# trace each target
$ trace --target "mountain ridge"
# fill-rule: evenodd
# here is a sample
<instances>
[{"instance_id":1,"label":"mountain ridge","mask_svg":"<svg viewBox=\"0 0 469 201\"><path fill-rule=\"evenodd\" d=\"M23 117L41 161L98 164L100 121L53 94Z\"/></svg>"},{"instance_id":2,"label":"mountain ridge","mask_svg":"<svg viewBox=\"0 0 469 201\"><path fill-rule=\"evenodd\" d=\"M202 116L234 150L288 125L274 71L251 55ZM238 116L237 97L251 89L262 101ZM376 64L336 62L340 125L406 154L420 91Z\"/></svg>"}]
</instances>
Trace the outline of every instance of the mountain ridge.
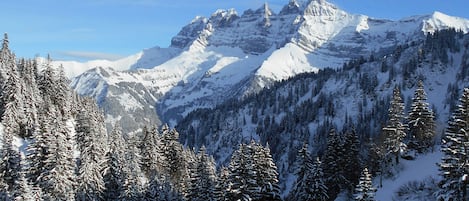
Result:
<instances>
[{"instance_id":1,"label":"mountain ridge","mask_svg":"<svg viewBox=\"0 0 469 201\"><path fill-rule=\"evenodd\" d=\"M328 133L332 127L338 132L345 133L351 130L358 133L363 151L372 143L379 143L381 130L388 120L387 114L391 95L394 87L399 87L408 113L411 106L413 94L419 80L423 81L427 98L432 111L436 114L435 121L436 145L443 133L462 88L468 87L469 52L468 48L469 34L457 33L453 30L443 30L434 35L430 35L423 41L418 40L398 47L382 57L359 58L351 61L336 69L328 68L322 69L315 73L305 73L275 84L259 93L250 95L242 100L230 100L211 109L199 109L190 113L178 123L177 129L181 132L181 142L187 146L197 148L203 146L207 147L207 153L211 153L220 165L225 164L237 144L248 142L253 139L263 144L268 144L279 171L281 187L288 192L295 177L297 151L307 142L313 155L321 156L324 150ZM367 153L362 153L363 160L369 160Z\"/></svg>"},{"instance_id":2,"label":"mountain ridge","mask_svg":"<svg viewBox=\"0 0 469 201\"><path fill-rule=\"evenodd\" d=\"M75 77L71 86L81 94L95 97L108 114L118 114L127 103L114 95L124 93L135 102L146 107L132 107L155 109L152 115L143 117L144 122L161 125L161 121L175 125L179 119L194 109L212 107L230 98L239 97L254 93L276 81L283 80L301 73L313 72L326 67L338 68L351 59L374 54L378 56L388 53L397 46L419 39L424 40L426 32L452 27L460 29L466 33L469 29L469 20L452 17L436 12L432 15L413 17L397 21L374 19L364 15L353 15L341 10L334 5L325 1L311 1L301 4L296 1L291 1L277 14L272 12L266 3L257 10L247 10L240 17L235 10L218 10L209 18L197 17L174 37L169 48L157 48L155 52L142 53L127 58L136 59L128 64L128 69L123 71L125 65L121 63L106 63L101 67L114 66L122 68L120 72L107 68L103 71L92 70ZM109 115L109 123L113 123L123 117ZM100 88L93 88L82 83L102 83ZM151 99L143 99L143 92L153 94ZM152 114L142 110L131 111L125 112ZM131 88L138 85L139 90ZM112 85L112 89L105 87Z\"/></svg>"}]
</instances>

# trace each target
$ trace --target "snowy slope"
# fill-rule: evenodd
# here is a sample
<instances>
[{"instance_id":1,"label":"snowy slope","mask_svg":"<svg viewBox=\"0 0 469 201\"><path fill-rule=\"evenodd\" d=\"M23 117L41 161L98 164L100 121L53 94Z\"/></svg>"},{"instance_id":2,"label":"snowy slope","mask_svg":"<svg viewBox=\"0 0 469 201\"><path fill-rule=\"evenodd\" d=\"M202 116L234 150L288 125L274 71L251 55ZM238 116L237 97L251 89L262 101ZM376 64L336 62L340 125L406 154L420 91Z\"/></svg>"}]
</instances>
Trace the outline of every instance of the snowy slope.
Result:
<instances>
[{"instance_id":1,"label":"snowy slope","mask_svg":"<svg viewBox=\"0 0 469 201\"><path fill-rule=\"evenodd\" d=\"M381 127L386 121L389 101L394 87L399 85L406 106L410 106L418 79L423 79L429 105L437 115L436 124L438 137L442 134L450 115L451 99L456 100L461 89L469 86L468 72L463 78L461 72L467 71L469 52L465 46L469 40L469 35L453 36L458 38L456 44L458 51L444 49L451 61L444 63L438 60L437 51L428 51L427 40L416 39L411 45L402 46L379 58L369 59L361 64L351 64L337 70L320 71L316 74L308 74L295 77L262 91L255 96L250 96L242 101L229 101L210 110L200 110L190 114L179 122L178 129L181 134L181 141L188 146L199 147L204 145L209 153L213 154L219 164L225 164L239 143L248 142L252 139L259 140L263 143L268 143L280 174L281 187L288 193L295 178L295 156L305 141L309 143L312 153L317 153L325 143L325 138L330 128L334 127L337 131L341 131L352 124L357 133L362 135L362 140L376 137L381 132ZM379 192L380 200L391 200L390 196L397 188L411 180L423 179L436 171L437 156L430 156L422 162L430 172L422 171L412 177L406 175L419 170L410 168L415 162L404 162L404 171L411 171L384 182L386 190ZM382 68L383 62L389 66ZM452 41L447 38L442 41ZM415 65L408 67L414 61ZM420 60L415 60L421 55Z\"/></svg>"},{"instance_id":2,"label":"snowy slope","mask_svg":"<svg viewBox=\"0 0 469 201\"><path fill-rule=\"evenodd\" d=\"M170 48L153 48L117 61L91 61L86 63L62 62L70 76L92 67L102 67L98 69L92 69L74 78L72 85L80 94L94 96L108 115L108 119L118 120L120 112L135 113L144 113L143 122L160 124L160 118L165 122L173 124L194 109L212 107L230 98L242 97L247 94L254 93L276 81L282 80L306 72L313 72L326 67L340 68L345 61L362 56L366 58L371 54L384 55L399 45L425 38L424 34L435 30L453 27L467 32L469 28L469 20L448 16L437 12L431 15L412 17L397 21L374 19L367 16L350 14L325 1L314 0L302 3L292 0L277 14L270 9L268 4L264 4L258 9L245 11L241 14L234 10L218 10L209 17L197 17L181 30L172 40ZM126 107L128 99L133 104L144 104L139 106Z\"/></svg>"},{"instance_id":3,"label":"snowy slope","mask_svg":"<svg viewBox=\"0 0 469 201\"><path fill-rule=\"evenodd\" d=\"M406 184L410 182L422 182L426 179L432 178L439 179L439 172L438 168L437 163L441 162L442 154L440 150L424 155L420 155L416 160L408 161L403 159L400 165L402 169L396 177L391 179L384 179L382 182L382 187L379 187L380 182L378 177L374 179L374 186L377 187L376 200L391 200L397 195L395 195L399 188ZM420 195L415 195L414 194L415 198L419 198ZM417 200L423 200L421 199L414 199ZM427 200L428 198L423 199Z\"/></svg>"},{"instance_id":4,"label":"snowy slope","mask_svg":"<svg viewBox=\"0 0 469 201\"><path fill-rule=\"evenodd\" d=\"M464 33L468 33L469 21L466 19L458 17L449 16L443 13L436 11L430 16L423 20L423 22L422 31L426 33L432 33L438 30L452 28L463 31Z\"/></svg>"},{"instance_id":5,"label":"snowy slope","mask_svg":"<svg viewBox=\"0 0 469 201\"><path fill-rule=\"evenodd\" d=\"M120 59L114 61L106 60L93 60L85 62L67 61L52 61L52 65L56 66L63 65L65 69L66 75L67 77L72 78L77 76L81 74L90 69L98 67L111 67L116 70L121 71L141 69L152 68L163 63L176 55L182 51L177 48L166 48L154 47L152 48L146 49L136 54ZM46 62L44 58L39 58L39 63L44 63Z\"/></svg>"}]
</instances>

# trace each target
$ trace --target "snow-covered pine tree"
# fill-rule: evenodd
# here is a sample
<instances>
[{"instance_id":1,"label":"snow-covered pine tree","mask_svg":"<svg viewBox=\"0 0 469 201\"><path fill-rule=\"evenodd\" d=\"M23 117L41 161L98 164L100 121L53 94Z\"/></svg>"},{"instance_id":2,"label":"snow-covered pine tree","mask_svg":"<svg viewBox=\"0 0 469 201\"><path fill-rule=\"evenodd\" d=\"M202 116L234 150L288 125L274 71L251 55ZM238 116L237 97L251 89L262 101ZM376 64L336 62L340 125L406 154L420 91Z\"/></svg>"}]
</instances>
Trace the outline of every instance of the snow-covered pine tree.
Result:
<instances>
[{"instance_id":1,"label":"snow-covered pine tree","mask_svg":"<svg viewBox=\"0 0 469 201\"><path fill-rule=\"evenodd\" d=\"M216 183L216 185L214 191L214 200L219 201L226 201L228 200L227 196L227 192L229 185L228 181L229 177L229 171L227 167L224 167L220 168Z\"/></svg>"},{"instance_id":2,"label":"snow-covered pine tree","mask_svg":"<svg viewBox=\"0 0 469 201\"><path fill-rule=\"evenodd\" d=\"M123 151L125 150L123 138L119 124L116 123L108 139L109 147L105 155L105 167L103 175L104 183L105 183L104 198L106 200L118 200L122 198L122 192L124 188L125 176L123 170L124 163L126 162L124 156L125 152Z\"/></svg>"},{"instance_id":3,"label":"snow-covered pine tree","mask_svg":"<svg viewBox=\"0 0 469 201\"><path fill-rule=\"evenodd\" d=\"M308 151L308 146L305 142L303 146L299 151L298 160L299 169L297 173L298 177L292 190L286 200L295 201L308 201L310 200L325 201L329 199L328 190L326 184L321 162L318 156L313 162Z\"/></svg>"},{"instance_id":4,"label":"snow-covered pine tree","mask_svg":"<svg viewBox=\"0 0 469 201\"><path fill-rule=\"evenodd\" d=\"M0 172L0 200L5 201L11 200L12 199L10 194L8 190L8 186L5 180L2 172Z\"/></svg>"},{"instance_id":5,"label":"snow-covered pine tree","mask_svg":"<svg viewBox=\"0 0 469 201\"><path fill-rule=\"evenodd\" d=\"M8 60L12 58L10 57L14 57L9 49L9 43L8 34L6 33L4 33L4 37L2 41L2 47L0 51L0 59L2 62L3 65L3 62Z\"/></svg>"},{"instance_id":6,"label":"snow-covered pine tree","mask_svg":"<svg viewBox=\"0 0 469 201\"><path fill-rule=\"evenodd\" d=\"M179 133L174 129L170 130L167 124L162 127L162 149L160 150L164 159L162 166L163 170L163 174L167 175L170 183L174 185L176 189L180 192L185 192L185 188L186 178L188 178L187 171L187 162L185 159L182 146L179 142Z\"/></svg>"},{"instance_id":7,"label":"snow-covered pine tree","mask_svg":"<svg viewBox=\"0 0 469 201\"><path fill-rule=\"evenodd\" d=\"M11 71L15 69L15 57L9 49L9 42L7 32L6 34L5 32L4 37L2 44L2 48L0 51L0 114L3 114L5 105L8 102L5 99L4 88L11 72Z\"/></svg>"},{"instance_id":8,"label":"snow-covered pine tree","mask_svg":"<svg viewBox=\"0 0 469 201\"><path fill-rule=\"evenodd\" d=\"M306 178L306 185L310 188L307 188L309 196L307 200L324 201L328 200L329 199L327 186L325 185L324 178L321 161L320 160L317 156L312 165L312 170L311 168L310 177L309 174Z\"/></svg>"},{"instance_id":9,"label":"snow-covered pine tree","mask_svg":"<svg viewBox=\"0 0 469 201\"><path fill-rule=\"evenodd\" d=\"M195 148L189 149L184 149L183 147L183 155L182 153L185 162L185 166L187 167L184 173L186 176L183 177L182 185L184 192L181 193L185 196L186 196L190 194L190 188L192 184L192 180L191 175L197 170L195 170L197 166L198 156L195 150Z\"/></svg>"},{"instance_id":10,"label":"snow-covered pine tree","mask_svg":"<svg viewBox=\"0 0 469 201\"><path fill-rule=\"evenodd\" d=\"M141 160L142 160L141 164L143 173L145 174L147 178L152 178L158 173L159 169L158 162L162 160L161 152L159 149L161 148L160 135L154 127L149 129L145 126L142 131L143 138L140 145L141 147Z\"/></svg>"},{"instance_id":11,"label":"snow-covered pine tree","mask_svg":"<svg viewBox=\"0 0 469 201\"><path fill-rule=\"evenodd\" d=\"M392 99L390 103L390 106L388 110L388 121L386 125L382 130L383 142L384 147L386 151L385 158L389 157L394 156L395 163L399 164L400 151L402 147L403 141L406 135L405 132L405 125L403 124L404 114L404 106L401 95L400 90L397 86L394 87ZM389 160L393 161L392 158ZM384 159L387 161L389 159ZM386 165L391 165L390 163Z\"/></svg>"},{"instance_id":12,"label":"snow-covered pine tree","mask_svg":"<svg viewBox=\"0 0 469 201\"><path fill-rule=\"evenodd\" d=\"M428 149L432 147L434 143L435 129L434 115L429 106L427 102L426 94L424 88L423 80L419 80L417 88L415 91L410 110L408 118L409 132L410 137L409 148L414 149L419 152L423 152Z\"/></svg>"},{"instance_id":13,"label":"snow-covered pine tree","mask_svg":"<svg viewBox=\"0 0 469 201\"><path fill-rule=\"evenodd\" d=\"M303 201L310 200L310 196L308 193L309 186L306 183L306 182L311 174L312 168L312 161L310 155L308 151L308 144L304 142L302 149L299 150L297 158L298 164L298 169L296 173L297 177L297 179L287 199L293 201Z\"/></svg>"},{"instance_id":14,"label":"snow-covered pine tree","mask_svg":"<svg viewBox=\"0 0 469 201\"><path fill-rule=\"evenodd\" d=\"M252 153L251 147L245 144L240 144L238 149L233 154L229 166L229 187L227 193L229 200L252 200L255 193L259 191L258 186L256 186L256 172L253 170Z\"/></svg>"},{"instance_id":15,"label":"snow-covered pine tree","mask_svg":"<svg viewBox=\"0 0 469 201\"><path fill-rule=\"evenodd\" d=\"M362 172L358 183L355 189L354 200L359 201L374 201L375 199L375 195L376 189L373 187L371 174L368 173L368 169L366 167Z\"/></svg>"},{"instance_id":16,"label":"snow-covered pine tree","mask_svg":"<svg viewBox=\"0 0 469 201\"><path fill-rule=\"evenodd\" d=\"M56 74L57 78L53 80L55 83L53 90L54 92L52 98L53 103L57 105L62 116L67 117L69 117L70 113L70 106L69 101L70 95L69 80L65 77L64 66L60 65Z\"/></svg>"},{"instance_id":17,"label":"snow-covered pine tree","mask_svg":"<svg viewBox=\"0 0 469 201\"><path fill-rule=\"evenodd\" d=\"M2 162L0 165L0 173L8 187L7 189L10 193L14 189L14 185L19 177L19 173L21 172L20 157L18 150L14 148L12 143L14 139L14 137L18 135L20 130L20 119L18 113L21 107L18 103L20 102L19 91L18 87L13 85L18 84L17 75L16 73L12 73L9 77L4 89L4 94L5 108L2 118L3 130L2 143L2 147L0 155L2 158ZM13 69L12 72L16 72Z\"/></svg>"},{"instance_id":18,"label":"snow-covered pine tree","mask_svg":"<svg viewBox=\"0 0 469 201\"><path fill-rule=\"evenodd\" d=\"M346 179L349 183L348 184L349 190L352 191L354 187L358 182L360 175L361 163L359 155L360 149L360 142L356 133L354 129L353 129L345 134L344 145L343 145L345 152L343 158L344 156L344 175Z\"/></svg>"},{"instance_id":19,"label":"snow-covered pine tree","mask_svg":"<svg viewBox=\"0 0 469 201\"><path fill-rule=\"evenodd\" d=\"M227 196L228 200L280 200L278 183L276 167L270 155L270 150L263 147L259 144L253 141L249 144L240 144L239 149L234 152L231 159L229 167L228 187Z\"/></svg>"},{"instance_id":20,"label":"snow-covered pine tree","mask_svg":"<svg viewBox=\"0 0 469 201\"><path fill-rule=\"evenodd\" d=\"M50 105L54 104L55 105L53 98L55 95L55 90L56 84L54 80L56 76L56 74L51 64L51 59L49 55L48 54L47 61L43 67L43 70L42 70L38 80L38 88L40 91L41 95L44 100L45 104L43 105L47 108Z\"/></svg>"},{"instance_id":21,"label":"snow-covered pine tree","mask_svg":"<svg viewBox=\"0 0 469 201\"><path fill-rule=\"evenodd\" d=\"M23 201L35 200L34 199L34 193L25 176L24 172L20 172L20 178L19 176L18 181L17 187L14 191L14 200ZM2 199L0 198L0 200L4 200Z\"/></svg>"},{"instance_id":22,"label":"snow-covered pine tree","mask_svg":"<svg viewBox=\"0 0 469 201\"><path fill-rule=\"evenodd\" d=\"M101 128L104 121L99 121L92 112L86 111L94 108L83 108L77 116L76 123L76 134L78 146L80 153L78 172L78 186L76 199L81 201L88 200L101 200L103 195L104 183L102 173L102 168L105 163L104 160L104 150L103 143L99 140L103 139Z\"/></svg>"},{"instance_id":23,"label":"snow-covered pine tree","mask_svg":"<svg viewBox=\"0 0 469 201\"><path fill-rule=\"evenodd\" d=\"M22 122L24 118L23 107L24 100L22 94L21 95L24 86L16 70L16 65L14 64L10 69L6 69L7 80L5 84L3 89L2 98L4 105L4 111L2 117L2 122L5 127L9 126L12 136L15 135L22 136L22 126L21 122Z\"/></svg>"},{"instance_id":24,"label":"snow-covered pine tree","mask_svg":"<svg viewBox=\"0 0 469 201\"><path fill-rule=\"evenodd\" d=\"M52 115L48 112L44 111L40 111L39 116L39 120L38 125L34 126L38 129L34 130L33 137L34 137L28 145L26 149L27 151L26 159L28 164L28 168L26 171L26 177L29 182L32 186L40 189L41 177L41 173L42 174L51 170L45 169L51 167L46 167L46 163L45 163L49 153L49 146L52 142L49 141L52 139L51 134L50 120L49 119Z\"/></svg>"},{"instance_id":25,"label":"snow-covered pine tree","mask_svg":"<svg viewBox=\"0 0 469 201\"><path fill-rule=\"evenodd\" d=\"M322 162L324 173L325 178L327 178L325 182L328 189L329 197L332 199L336 197L349 181L345 179L343 167L346 165L343 159L344 154L343 145L341 142L340 136L336 133L335 129L331 129L328 136L327 143L327 147L323 156Z\"/></svg>"},{"instance_id":26,"label":"snow-covered pine tree","mask_svg":"<svg viewBox=\"0 0 469 201\"><path fill-rule=\"evenodd\" d=\"M265 148L261 145L252 141L250 145L254 152L253 158L254 162L254 168L257 174L257 179L256 184L260 187L260 191L254 200L269 200L273 201L277 200L281 200L280 193L280 188L278 185L278 177L277 168L274 162L270 153L270 149L268 143Z\"/></svg>"},{"instance_id":27,"label":"snow-covered pine tree","mask_svg":"<svg viewBox=\"0 0 469 201\"><path fill-rule=\"evenodd\" d=\"M208 156L206 152L206 147L202 146L199 151L195 164L195 166L192 170L190 179L190 183L187 191L186 200L191 201L210 201L215 200L214 195L216 180L215 164L214 159Z\"/></svg>"},{"instance_id":28,"label":"snow-covered pine tree","mask_svg":"<svg viewBox=\"0 0 469 201\"><path fill-rule=\"evenodd\" d=\"M467 182L469 173L469 88L465 88L459 104L453 114L446 130L444 138L442 140L442 151L444 155L440 164L440 171L443 178L440 184L441 190L438 194L440 200L467 200L469 191Z\"/></svg>"},{"instance_id":29,"label":"snow-covered pine tree","mask_svg":"<svg viewBox=\"0 0 469 201\"><path fill-rule=\"evenodd\" d=\"M69 132L62 121L60 112L56 110L52 106L53 118L51 118L51 136L45 163L48 171L43 172L41 175L41 183L43 194L45 200L75 200L76 179L75 175L76 163L73 157L73 151L71 142L68 136Z\"/></svg>"},{"instance_id":30,"label":"snow-covered pine tree","mask_svg":"<svg viewBox=\"0 0 469 201\"><path fill-rule=\"evenodd\" d=\"M185 200L182 194L181 194L174 189L169 182L162 178L153 177L149 182L146 188L144 200L151 201L180 201Z\"/></svg>"},{"instance_id":31,"label":"snow-covered pine tree","mask_svg":"<svg viewBox=\"0 0 469 201\"><path fill-rule=\"evenodd\" d=\"M24 132L23 136L31 138L37 127L39 119L38 114L39 113L38 109L42 102L42 100L35 77L33 62L29 60L25 60L23 64L24 65L23 70L21 77L24 83L23 93L22 91L24 102L24 117L21 123L24 127Z\"/></svg>"},{"instance_id":32,"label":"snow-covered pine tree","mask_svg":"<svg viewBox=\"0 0 469 201\"><path fill-rule=\"evenodd\" d=\"M138 140L136 135L128 136L125 136L127 142L125 150L125 160L123 169L125 177L123 196L124 200L134 201L141 200L143 195L143 185L140 179L142 177L141 172L141 158L138 147Z\"/></svg>"},{"instance_id":33,"label":"snow-covered pine tree","mask_svg":"<svg viewBox=\"0 0 469 201\"><path fill-rule=\"evenodd\" d=\"M151 178L147 184L144 196L144 199L150 201L161 201L160 198L161 194L163 193L162 190L162 185L158 178L155 176Z\"/></svg>"},{"instance_id":34,"label":"snow-covered pine tree","mask_svg":"<svg viewBox=\"0 0 469 201\"><path fill-rule=\"evenodd\" d=\"M0 163L0 175L3 181L6 185L7 192L9 192L9 195L13 195L12 193L14 190L18 181L21 171L21 164L20 166L21 159L18 150L14 148L12 143L14 134L14 129L8 124L4 124L2 140L2 146L0 155L3 163ZM4 122L8 120L8 116L4 116Z\"/></svg>"}]
</instances>

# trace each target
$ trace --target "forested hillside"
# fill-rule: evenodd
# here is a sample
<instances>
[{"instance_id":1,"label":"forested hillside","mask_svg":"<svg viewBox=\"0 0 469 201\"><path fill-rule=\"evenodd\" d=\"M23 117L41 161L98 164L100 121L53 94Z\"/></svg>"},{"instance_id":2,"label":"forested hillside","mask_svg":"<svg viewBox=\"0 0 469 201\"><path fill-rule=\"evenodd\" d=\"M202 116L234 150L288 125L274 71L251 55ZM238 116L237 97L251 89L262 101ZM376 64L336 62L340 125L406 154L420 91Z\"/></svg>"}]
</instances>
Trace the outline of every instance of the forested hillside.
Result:
<instances>
[{"instance_id":1,"label":"forested hillside","mask_svg":"<svg viewBox=\"0 0 469 201\"><path fill-rule=\"evenodd\" d=\"M63 68L53 68L49 60L43 65L29 59L17 59L9 48L9 37L5 34L0 52L0 100L1 130L0 200L333 200L337 199L373 200L377 187L382 187L379 181L395 177L403 170L402 160L411 161L437 150L443 152L443 158L437 162L441 173L435 179L422 185L431 184L432 188L423 190L417 186L409 186L399 196L416 193L428 199L459 200L467 199L467 191L469 128L469 78L469 35L452 29L429 33L424 40L410 41L404 45L399 45L388 54L363 56L345 63L341 69L326 68L315 73L302 74L271 85L258 93L226 102L212 109L200 109L191 113L178 124L177 130L165 125L160 128L148 124L135 133L124 133L117 122L110 132L106 130L103 113L92 99L79 96L68 87L70 81L65 78Z\"/></svg>"},{"instance_id":2,"label":"forested hillside","mask_svg":"<svg viewBox=\"0 0 469 201\"><path fill-rule=\"evenodd\" d=\"M95 100L79 96L68 87L70 81L64 77L63 68L54 69L50 63L50 59L41 67L35 60L17 59L9 48L9 37L5 34L0 52L1 121L0 128L1 146L0 155L2 159L0 166L0 200L126 200L233 200L244 199L267 200L281 200L276 167L271 157L269 148L265 147L254 141L240 145L229 166L217 171L213 158L207 154L204 146L197 150L184 147L179 143L179 132L164 125L159 131L152 125L142 128L138 134L123 133L121 128L117 125L108 133L105 128L103 112L97 107ZM249 178L244 178L245 174L250 174Z\"/></svg>"},{"instance_id":3,"label":"forested hillside","mask_svg":"<svg viewBox=\"0 0 469 201\"><path fill-rule=\"evenodd\" d=\"M394 163L398 163L401 157L411 160L421 154L437 149L448 120L454 110L463 88L468 86L468 53L469 36L454 30L446 30L427 35L426 39L421 41L410 41L405 45L397 46L390 54L361 57L346 63L339 69L325 69L315 73L303 74L273 85L257 94L238 100L229 101L213 109L201 109L191 113L176 126L181 133L182 144L192 147L206 146L209 153L213 153L219 164L226 164L237 144L257 140L262 144L269 144L274 160L279 168L281 188L287 192L294 188L294 181L298 175L298 151L306 144L312 158L319 157L322 161L325 178L330 178L338 172L348 172L368 167L369 174L390 177L397 173L399 168L392 168L383 170L384 156L394 156ZM342 186L331 187L338 190L332 196L356 184L360 172L356 172L346 180L334 181ZM331 151L331 142L334 148L342 147L341 150ZM340 164L327 164L330 156L332 161ZM395 166L395 164L386 164L385 166Z\"/></svg>"}]
</instances>

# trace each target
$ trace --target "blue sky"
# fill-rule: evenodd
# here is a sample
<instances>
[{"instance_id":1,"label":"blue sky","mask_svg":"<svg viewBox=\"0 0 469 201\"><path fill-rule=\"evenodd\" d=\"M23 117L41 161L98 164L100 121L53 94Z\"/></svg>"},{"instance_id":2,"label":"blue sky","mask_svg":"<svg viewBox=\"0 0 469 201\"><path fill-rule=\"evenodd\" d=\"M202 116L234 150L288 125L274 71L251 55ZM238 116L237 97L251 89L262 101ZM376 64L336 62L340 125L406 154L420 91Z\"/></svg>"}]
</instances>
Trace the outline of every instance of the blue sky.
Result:
<instances>
[{"instance_id":1,"label":"blue sky","mask_svg":"<svg viewBox=\"0 0 469 201\"><path fill-rule=\"evenodd\" d=\"M258 9L265 1L270 4L274 11L278 11L283 5L287 4L289 0L240 0L232 1L210 0L174 0L168 1L156 0L43 0L17 0L1 2L0 10L0 33L8 32L9 36L11 49L20 57L44 56L49 53L55 60L69 59L82 61L96 58L114 59L136 53L143 49L156 46L165 47L169 46L171 38L178 33L181 28L192 20L196 15L208 16L219 8L235 8L240 15L247 8ZM395 20L412 15L429 14L436 10L451 15L469 18L468 0L328 0L349 13L363 14L373 17L391 19Z\"/></svg>"}]
</instances>

